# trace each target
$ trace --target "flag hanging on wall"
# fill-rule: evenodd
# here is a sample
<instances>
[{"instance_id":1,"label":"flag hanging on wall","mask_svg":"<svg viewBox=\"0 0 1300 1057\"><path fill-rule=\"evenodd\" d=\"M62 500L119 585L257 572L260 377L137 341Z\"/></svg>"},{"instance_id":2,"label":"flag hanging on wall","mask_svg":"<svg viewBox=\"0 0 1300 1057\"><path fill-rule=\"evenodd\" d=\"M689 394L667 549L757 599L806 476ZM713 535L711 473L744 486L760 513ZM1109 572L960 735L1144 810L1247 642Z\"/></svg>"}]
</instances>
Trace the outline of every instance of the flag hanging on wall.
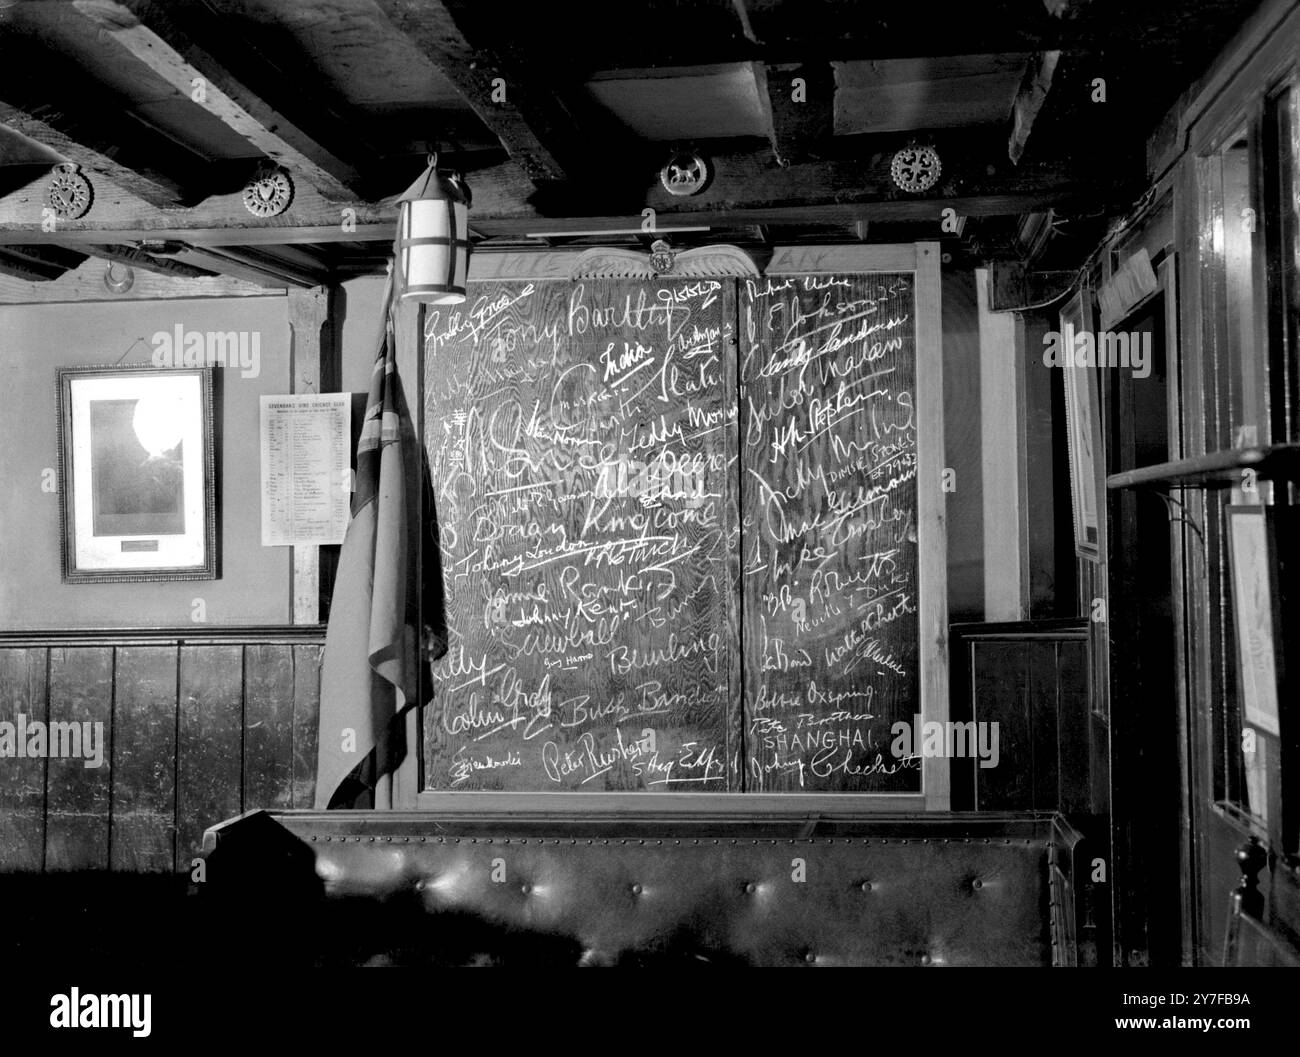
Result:
<instances>
[{"instance_id":1,"label":"flag hanging on wall","mask_svg":"<svg viewBox=\"0 0 1300 1057\"><path fill-rule=\"evenodd\" d=\"M420 446L407 411L396 359L390 277L384 296L384 326L374 367L356 456L356 485L333 592L321 674L319 747L315 807L348 807L368 789L373 790L373 807L388 808L404 798L392 788L397 767L408 750L406 715L418 702L420 651L419 529L421 465Z\"/></svg>"}]
</instances>

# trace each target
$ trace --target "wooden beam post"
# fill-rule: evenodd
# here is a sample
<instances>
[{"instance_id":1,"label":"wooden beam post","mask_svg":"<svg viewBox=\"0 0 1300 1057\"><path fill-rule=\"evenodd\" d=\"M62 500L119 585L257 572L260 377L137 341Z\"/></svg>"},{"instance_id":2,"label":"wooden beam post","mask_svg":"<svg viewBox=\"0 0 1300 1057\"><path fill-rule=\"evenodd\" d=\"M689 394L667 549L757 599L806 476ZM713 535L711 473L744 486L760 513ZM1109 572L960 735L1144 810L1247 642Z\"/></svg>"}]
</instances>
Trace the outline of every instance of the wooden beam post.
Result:
<instances>
[{"instance_id":1,"label":"wooden beam post","mask_svg":"<svg viewBox=\"0 0 1300 1057\"><path fill-rule=\"evenodd\" d=\"M981 455L983 486L985 621L1017 621L1025 618L1026 594L1022 507L1023 440L1020 366L1023 350L1023 329L1015 312L993 312L990 308L990 275L987 269L976 269L980 368Z\"/></svg>"},{"instance_id":2,"label":"wooden beam post","mask_svg":"<svg viewBox=\"0 0 1300 1057\"><path fill-rule=\"evenodd\" d=\"M329 293L323 286L309 289L289 289L288 294L288 307L292 338L291 367L292 392L296 394L318 394L322 392L323 376L326 372L322 352L322 330L328 318ZM293 624L315 624L320 622L321 604L320 549L319 545L294 545L293 550L292 590L293 594Z\"/></svg>"}]
</instances>

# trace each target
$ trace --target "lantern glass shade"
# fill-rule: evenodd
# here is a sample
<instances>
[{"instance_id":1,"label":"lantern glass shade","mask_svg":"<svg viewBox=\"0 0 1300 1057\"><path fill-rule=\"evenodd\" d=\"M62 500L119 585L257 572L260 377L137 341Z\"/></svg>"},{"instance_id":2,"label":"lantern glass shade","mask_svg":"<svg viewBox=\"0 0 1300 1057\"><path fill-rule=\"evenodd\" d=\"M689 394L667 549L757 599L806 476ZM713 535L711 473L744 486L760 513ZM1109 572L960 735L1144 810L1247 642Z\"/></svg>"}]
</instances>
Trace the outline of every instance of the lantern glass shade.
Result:
<instances>
[{"instance_id":1,"label":"lantern glass shade","mask_svg":"<svg viewBox=\"0 0 1300 1057\"><path fill-rule=\"evenodd\" d=\"M459 303L465 300L470 243L468 229L468 204L458 187L445 181L431 168L416 197L403 197L398 217L395 256L396 295L400 299L439 304Z\"/></svg>"}]
</instances>

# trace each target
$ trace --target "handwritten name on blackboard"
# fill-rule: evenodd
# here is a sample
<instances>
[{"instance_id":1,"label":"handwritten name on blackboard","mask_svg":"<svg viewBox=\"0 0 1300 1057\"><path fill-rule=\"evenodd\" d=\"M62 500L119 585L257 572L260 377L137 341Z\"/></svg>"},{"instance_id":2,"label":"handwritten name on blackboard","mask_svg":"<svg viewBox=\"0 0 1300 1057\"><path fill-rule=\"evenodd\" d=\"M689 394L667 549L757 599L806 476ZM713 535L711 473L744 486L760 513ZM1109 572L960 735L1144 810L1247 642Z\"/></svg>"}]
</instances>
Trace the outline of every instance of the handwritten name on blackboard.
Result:
<instances>
[{"instance_id":1,"label":"handwritten name on blackboard","mask_svg":"<svg viewBox=\"0 0 1300 1057\"><path fill-rule=\"evenodd\" d=\"M425 733L426 771L432 788L496 790L719 790L736 787L739 772L738 689L732 685L728 555L736 548L735 516L726 514L736 468L734 433L738 414L724 371L734 370L734 303L720 280L651 283L525 283L480 284L464 307L428 309L425 317L427 450L435 489L451 648L435 668L435 692Z\"/></svg>"},{"instance_id":2,"label":"handwritten name on blackboard","mask_svg":"<svg viewBox=\"0 0 1300 1057\"><path fill-rule=\"evenodd\" d=\"M746 789L766 791L844 790L881 793L919 793L920 759L891 754L891 725L917 711L917 581L914 293L912 276L879 274L751 280L741 290L741 490L744 612Z\"/></svg>"}]
</instances>

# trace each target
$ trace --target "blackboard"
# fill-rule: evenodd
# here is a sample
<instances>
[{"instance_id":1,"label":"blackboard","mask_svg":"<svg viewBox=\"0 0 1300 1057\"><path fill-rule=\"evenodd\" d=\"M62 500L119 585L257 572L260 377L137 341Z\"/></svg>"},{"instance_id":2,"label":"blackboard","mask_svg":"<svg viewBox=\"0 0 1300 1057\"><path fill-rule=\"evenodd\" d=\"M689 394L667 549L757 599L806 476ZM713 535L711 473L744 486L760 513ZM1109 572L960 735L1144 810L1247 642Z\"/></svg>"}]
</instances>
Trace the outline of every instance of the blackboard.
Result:
<instances>
[{"instance_id":1,"label":"blackboard","mask_svg":"<svg viewBox=\"0 0 1300 1057\"><path fill-rule=\"evenodd\" d=\"M915 280L911 273L787 276L744 281L741 297L742 320L740 437L743 569L746 788L756 791L836 791L920 794L922 761L905 742L895 745L894 724L920 713L917 468L918 434Z\"/></svg>"},{"instance_id":2,"label":"blackboard","mask_svg":"<svg viewBox=\"0 0 1300 1057\"><path fill-rule=\"evenodd\" d=\"M449 652L434 665L423 725L425 795L494 792L523 807L532 793L864 793L905 809L947 807L947 761L917 757L921 732L900 754L894 726L947 719L941 376L937 245L777 251L765 276L676 279L531 278L526 259L499 267L500 279L474 282L464 305L425 308L423 427L436 508Z\"/></svg>"},{"instance_id":3,"label":"blackboard","mask_svg":"<svg viewBox=\"0 0 1300 1057\"><path fill-rule=\"evenodd\" d=\"M434 685L424 724L425 788L443 790L546 791L723 791L736 788L740 767L740 701L735 580L738 565L734 281L704 279L683 281L524 281L475 283L464 305L425 309L424 429L439 530L449 650L434 668Z\"/></svg>"}]
</instances>

